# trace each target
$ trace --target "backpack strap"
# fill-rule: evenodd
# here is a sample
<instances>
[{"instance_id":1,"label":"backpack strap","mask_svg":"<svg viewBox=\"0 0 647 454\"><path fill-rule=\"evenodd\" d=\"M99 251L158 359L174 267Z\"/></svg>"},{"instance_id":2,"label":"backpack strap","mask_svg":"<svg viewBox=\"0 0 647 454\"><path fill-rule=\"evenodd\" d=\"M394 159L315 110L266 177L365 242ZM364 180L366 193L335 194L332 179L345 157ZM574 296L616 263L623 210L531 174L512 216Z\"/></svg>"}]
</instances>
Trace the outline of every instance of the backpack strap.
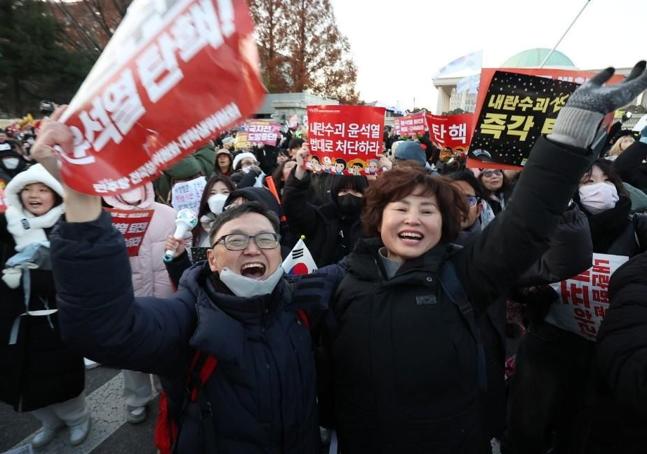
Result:
<instances>
[{"instance_id":1,"label":"backpack strap","mask_svg":"<svg viewBox=\"0 0 647 454\"><path fill-rule=\"evenodd\" d=\"M216 369L218 361L214 355L210 355L198 350L194 354L187 372L186 385L182 406L180 411L177 415L177 429L174 434L171 452L175 453L181 430L181 426L180 421L186 413L187 409L190 405L199 405L200 409L206 452L215 452L216 444L215 433L213 427L213 414L210 402L203 400L199 401L200 394L204 386Z\"/></svg>"},{"instance_id":2,"label":"backpack strap","mask_svg":"<svg viewBox=\"0 0 647 454\"><path fill-rule=\"evenodd\" d=\"M202 389L217 367L218 362L215 356L211 355L207 355L200 351L196 351L192 360L187 379L187 388L190 401L196 402Z\"/></svg>"},{"instance_id":3,"label":"backpack strap","mask_svg":"<svg viewBox=\"0 0 647 454\"><path fill-rule=\"evenodd\" d=\"M477 323L475 313L472 305L469 301L466 293L459 279L453 262L448 260L442 266L441 271L440 282L444 292L452 304L458 307L476 343L477 349L477 380L479 387L484 391L487 387L486 360L485 352L480 333L480 329Z\"/></svg>"},{"instance_id":4,"label":"backpack strap","mask_svg":"<svg viewBox=\"0 0 647 454\"><path fill-rule=\"evenodd\" d=\"M305 327L309 330L311 329L309 317L308 316L304 309L297 309L296 312L297 317Z\"/></svg>"}]
</instances>

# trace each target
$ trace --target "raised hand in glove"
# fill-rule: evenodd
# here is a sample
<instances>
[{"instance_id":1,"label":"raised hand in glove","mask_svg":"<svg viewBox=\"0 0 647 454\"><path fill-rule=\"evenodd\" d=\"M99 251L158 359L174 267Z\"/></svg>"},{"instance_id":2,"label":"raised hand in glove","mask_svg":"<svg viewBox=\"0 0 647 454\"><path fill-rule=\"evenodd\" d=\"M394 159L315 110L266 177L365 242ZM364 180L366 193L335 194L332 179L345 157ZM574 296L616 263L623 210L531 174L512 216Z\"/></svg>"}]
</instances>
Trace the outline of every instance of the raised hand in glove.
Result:
<instances>
[{"instance_id":1,"label":"raised hand in glove","mask_svg":"<svg viewBox=\"0 0 647 454\"><path fill-rule=\"evenodd\" d=\"M593 143L602 120L605 115L629 103L647 88L647 74L645 61L640 61L633 68L629 76L622 83L615 85L603 85L614 75L615 69L610 67L602 71L580 87L571 95L566 104L559 112L553 131L548 137L557 142L582 148L589 148Z\"/></svg>"}]
</instances>

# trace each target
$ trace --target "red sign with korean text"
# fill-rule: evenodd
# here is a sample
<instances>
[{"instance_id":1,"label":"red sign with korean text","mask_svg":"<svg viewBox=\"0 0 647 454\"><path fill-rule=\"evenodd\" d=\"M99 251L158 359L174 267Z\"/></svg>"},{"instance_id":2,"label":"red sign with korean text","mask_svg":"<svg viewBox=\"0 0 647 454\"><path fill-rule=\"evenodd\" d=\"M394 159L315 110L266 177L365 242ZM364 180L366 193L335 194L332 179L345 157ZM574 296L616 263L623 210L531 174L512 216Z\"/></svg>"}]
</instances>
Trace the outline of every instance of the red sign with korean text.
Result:
<instances>
[{"instance_id":1,"label":"red sign with korean text","mask_svg":"<svg viewBox=\"0 0 647 454\"><path fill-rule=\"evenodd\" d=\"M608 286L611 275L624 263L628 260L629 257L594 253L593 258L593 267L567 280L550 285L560 296L561 304L552 304L548 314L545 320L553 325L579 335L589 340L595 341L598 330L609 306L608 291Z\"/></svg>"},{"instance_id":2,"label":"red sign with korean text","mask_svg":"<svg viewBox=\"0 0 647 454\"><path fill-rule=\"evenodd\" d=\"M132 210L106 209L111 213L113 226L121 233L124 238L128 252L129 257L138 256L143 239L153 217L154 210Z\"/></svg>"},{"instance_id":3,"label":"red sign with korean text","mask_svg":"<svg viewBox=\"0 0 647 454\"><path fill-rule=\"evenodd\" d=\"M265 92L259 73L253 24L245 0L195 0L163 1L151 3L134 1L122 23L65 113L62 121L70 126L74 135L74 152L70 155L62 154L62 177L69 186L81 192L100 195L120 193L151 180L174 162L196 149L221 131L238 123L258 109Z\"/></svg>"},{"instance_id":4,"label":"red sign with korean text","mask_svg":"<svg viewBox=\"0 0 647 454\"><path fill-rule=\"evenodd\" d=\"M308 139L311 155L311 164L313 168L321 168L324 172L341 175L376 175L379 171L379 159L377 155L383 151L384 108L378 107L356 106L311 106L307 107L308 121Z\"/></svg>"},{"instance_id":5,"label":"red sign with korean text","mask_svg":"<svg viewBox=\"0 0 647 454\"><path fill-rule=\"evenodd\" d=\"M450 148L455 151L467 151L470 143L473 129L473 115L469 112L468 114L446 115L439 115L427 114L427 123L429 126L429 133L430 139L438 148Z\"/></svg>"},{"instance_id":6,"label":"red sign with korean text","mask_svg":"<svg viewBox=\"0 0 647 454\"><path fill-rule=\"evenodd\" d=\"M587 71L564 69L526 68L483 68L481 71L480 83L476 105L477 109L473 116L475 120L473 129L479 126L478 121L484 108L487 109L487 99L488 91L493 81L496 72L501 72L519 74L545 78L563 82L569 82L577 84L582 84L597 74L597 71ZM494 159L490 162L485 162L472 158L468 156L467 167L484 168L495 168L513 170L518 170L524 168L519 165L502 163ZM612 77L608 83L612 84L616 84L624 80L624 76L616 74ZM541 109L545 113L539 99L535 99L535 104L532 108ZM549 101L554 103L559 102L565 97L553 96ZM510 124L504 124L504 130L517 125L513 119ZM542 134L548 134L552 128L542 130ZM517 92L524 91L524 87L515 87ZM534 142L526 144L531 148ZM510 98L515 98L513 93ZM472 131L473 136L476 131Z\"/></svg>"},{"instance_id":7,"label":"red sign with korean text","mask_svg":"<svg viewBox=\"0 0 647 454\"><path fill-rule=\"evenodd\" d=\"M271 120L259 119L252 120L248 120L242 125L241 129L247 132L247 141L253 145L267 145L276 146L278 139L280 136L281 125Z\"/></svg>"},{"instance_id":8,"label":"red sign with korean text","mask_svg":"<svg viewBox=\"0 0 647 454\"><path fill-rule=\"evenodd\" d=\"M408 137L416 135L424 135L428 128L427 118L425 112L420 112L402 117L396 117L394 120L394 125L395 133L403 137Z\"/></svg>"}]
</instances>

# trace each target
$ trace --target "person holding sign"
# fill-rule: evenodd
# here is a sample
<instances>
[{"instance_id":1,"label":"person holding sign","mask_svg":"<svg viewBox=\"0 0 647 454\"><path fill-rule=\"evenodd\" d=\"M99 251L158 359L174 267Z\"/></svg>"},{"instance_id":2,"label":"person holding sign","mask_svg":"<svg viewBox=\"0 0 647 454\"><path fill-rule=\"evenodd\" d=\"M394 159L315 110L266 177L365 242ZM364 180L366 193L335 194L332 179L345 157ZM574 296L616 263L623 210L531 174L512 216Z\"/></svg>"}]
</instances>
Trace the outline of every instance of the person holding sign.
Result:
<instances>
[{"instance_id":1,"label":"person holding sign","mask_svg":"<svg viewBox=\"0 0 647 454\"><path fill-rule=\"evenodd\" d=\"M594 144L603 115L630 101L647 87L645 61L638 63L625 82L612 88L603 85L614 72L610 67L579 88L560 112L552 134L538 141L506 211L475 242L457 252L448 243L459 233L461 216L467 214L460 194L446 181L429 176L421 170L403 168L388 172L370 189L364 215L366 229L377 238L362 241L348 259L348 270L331 309L340 326L331 333L336 421L343 452L394 452L474 453L486 450L488 441L480 429L478 389L486 385L482 371L482 346L473 319L511 287L520 273L538 259L580 179L595 157ZM185 273L181 290L164 304L151 304L135 299L126 274L119 271L127 268L126 250L95 197L81 194L65 186L66 216L52 239L52 261L58 292L63 337L102 362L173 377L181 388L192 347L217 354L220 365L203 389L210 406L206 421L183 419L177 452L210 451L204 443L215 440L221 453L260 453L269 450L291 453L314 453L319 449L315 413L314 376L310 338L305 325L316 326L339 276L339 269L320 270L309 305L310 322L299 322L294 310L299 287L290 301L284 297L276 219L245 204L227 211L215 220L208 263L198 264ZM74 136L64 124L46 120L32 154L54 174L59 170L54 145L70 153ZM296 168L305 174L304 155ZM250 376L246 370L265 371Z\"/></svg>"},{"instance_id":2,"label":"person holding sign","mask_svg":"<svg viewBox=\"0 0 647 454\"><path fill-rule=\"evenodd\" d=\"M302 147L296 154L297 165L285 185L283 196L284 210L289 222L291 232L296 235L305 235L305 241L316 263L320 267L335 263L351 252L360 236L360 216L363 200L363 194L368 185L366 178L361 176L339 175L326 177L332 179L330 201L318 207L310 203L311 172L308 168L309 152L307 147Z\"/></svg>"},{"instance_id":3,"label":"person holding sign","mask_svg":"<svg viewBox=\"0 0 647 454\"><path fill-rule=\"evenodd\" d=\"M309 330L318 324L339 278L338 270L332 269L321 278L304 279L314 287L288 286L281 265L279 222L275 214L255 203L246 203L226 210L216 218L211 230L207 261L197 263L184 273L177 293L168 298L136 298L133 292L126 249L120 235L112 226L109 215L101 210L100 198L79 193L63 185L67 205L66 217L54 237L52 259L56 282L60 292L63 336L67 342L103 364L160 375L170 402L170 416L179 429L174 445L175 453L217 452L225 454L278 452L289 454L320 454L316 393L315 367ZM57 143L65 151L72 146L73 135L64 124L49 120L44 123L33 154L55 174L59 166L53 147ZM185 394L187 374L196 351L215 358L217 366L199 393L199 417L183 404L191 397Z\"/></svg>"},{"instance_id":4,"label":"person holding sign","mask_svg":"<svg viewBox=\"0 0 647 454\"><path fill-rule=\"evenodd\" d=\"M589 295L589 287L595 287L597 279L590 283L591 265L586 270L572 279L582 282L581 286L573 286L563 278L552 281L565 281L561 287L561 295L552 294L553 298L546 298L545 304L549 309L545 319L533 322L529 335L522 340L517 358L517 374L512 381L510 397L510 440L517 452L525 452L550 445L550 432L554 430L558 452L570 452L581 443L590 425L600 424L602 412L591 408L588 403L591 391L596 386L591 373L598 324L592 316L605 313ZM588 220L594 253L620 256L625 260L647 249L647 215L630 216L631 202L620 179L614 171L611 162L599 158L581 178L575 199ZM600 303L608 302L607 294L594 290ZM599 261L594 254L592 271L602 267L594 265ZM526 411L530 404L535 408L530 414ZM607 282L603 276L601 286L606 287Z\"/></svg>"},{"instance_id":5,"label":"person holding sign","mask_svg":"<svg viewBox=\"0 0 647 454\"><path fill-rule=\"evenodd\" d=\"M457 237L462 219L468 215L463 195L445 179L430 176L418 167L398 167L384 174L366 192L362 219L365 232L374 238L360 240L346 261L346 274L338 289L331 309L339 325L330 333L335 421L342 453L398 452L415 453L489 453L489 442L481 415L480 392L488 386L483 343L477 324L487 308L511 290L522 273L540 258L583 175L600 152L593 147L604 137L599 125L606 114L627 103L647 88L646 62L637 63L627 80L616 86L604 86L614 72L612 67L595 76L572 95L558 117L552 134L537 141L506 210L499 215L480 236L460 250L451 244Z\"/></svg>"}]
</instances>

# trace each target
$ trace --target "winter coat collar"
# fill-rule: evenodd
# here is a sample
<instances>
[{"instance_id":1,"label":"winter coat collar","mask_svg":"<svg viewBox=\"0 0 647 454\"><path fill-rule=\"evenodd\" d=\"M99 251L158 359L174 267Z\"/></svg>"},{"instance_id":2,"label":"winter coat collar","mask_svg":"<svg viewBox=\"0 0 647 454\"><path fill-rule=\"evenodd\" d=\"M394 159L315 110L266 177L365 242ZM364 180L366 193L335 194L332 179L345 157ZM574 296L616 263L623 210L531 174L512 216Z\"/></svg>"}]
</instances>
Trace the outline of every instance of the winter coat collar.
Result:
<instances>
[{"instance_id":1,"label":"winter coat collar","mask_svg":"<svg viewBox=\"0 0 647 454\"><path fill-rule=\"evenodd\" d=\"M593 215L584 210L589 219L593 244L593 251L601 253L606 252L627 227L630 223L629 215L631 207L631 203L629 198L625 196L621 196L615 207L600 213Z\"/></svg>"},{"instance_id":2,"label":"winter coat collar","mask_svg":"<svg viewBox=\"0 0 647 454\"><path fill-rule=\"evenodd\" d=\"M243 356L242 350L247 338L261 338L266 326L276 318L279 312L290 300L290 290L285 278L281 280L272 294L251 298L241 298L233 295L217 280L205 262L195 264L184 273L179 284L179 291L185 290L191 293L196 306L197 320L196 327L189 344L194 348L214 355L222 362L232 362Z\"/></svg>"},{"instance_id":3,"label":"winter coat collar","mask_svg":"<svg viewBox=\"0 0 647 454\"><path fill-rule=\"evenodd\" d=\"M380 238L360 239L353 253L349 255L347 262L348 271L360 280L373 281L386 281L386 273L379 255L379 249L384 246ZM439 272L442 264L452 256L460 247L443 241L421 256L405 262L388 283L400 283L411 279L416 280L420 272L426 274Z\"/></svg>"},{"instance_id":4,"label":"winter coat collar","mask_svg":"<svg viewBox=\"0 0 647 454\"><path fill-rule=\"evenodd\" d=\"M195 264L184 273L179 284L180 289L185 288L195 296L197 305L218 309L240 322L256 324L261 322L266 315L274 313L283 303L289 291L287 281L281 280L272 294L249 298L244 298L233 295L211 270L206 262L200 262Z\"/></svg>"}]
</instances>

